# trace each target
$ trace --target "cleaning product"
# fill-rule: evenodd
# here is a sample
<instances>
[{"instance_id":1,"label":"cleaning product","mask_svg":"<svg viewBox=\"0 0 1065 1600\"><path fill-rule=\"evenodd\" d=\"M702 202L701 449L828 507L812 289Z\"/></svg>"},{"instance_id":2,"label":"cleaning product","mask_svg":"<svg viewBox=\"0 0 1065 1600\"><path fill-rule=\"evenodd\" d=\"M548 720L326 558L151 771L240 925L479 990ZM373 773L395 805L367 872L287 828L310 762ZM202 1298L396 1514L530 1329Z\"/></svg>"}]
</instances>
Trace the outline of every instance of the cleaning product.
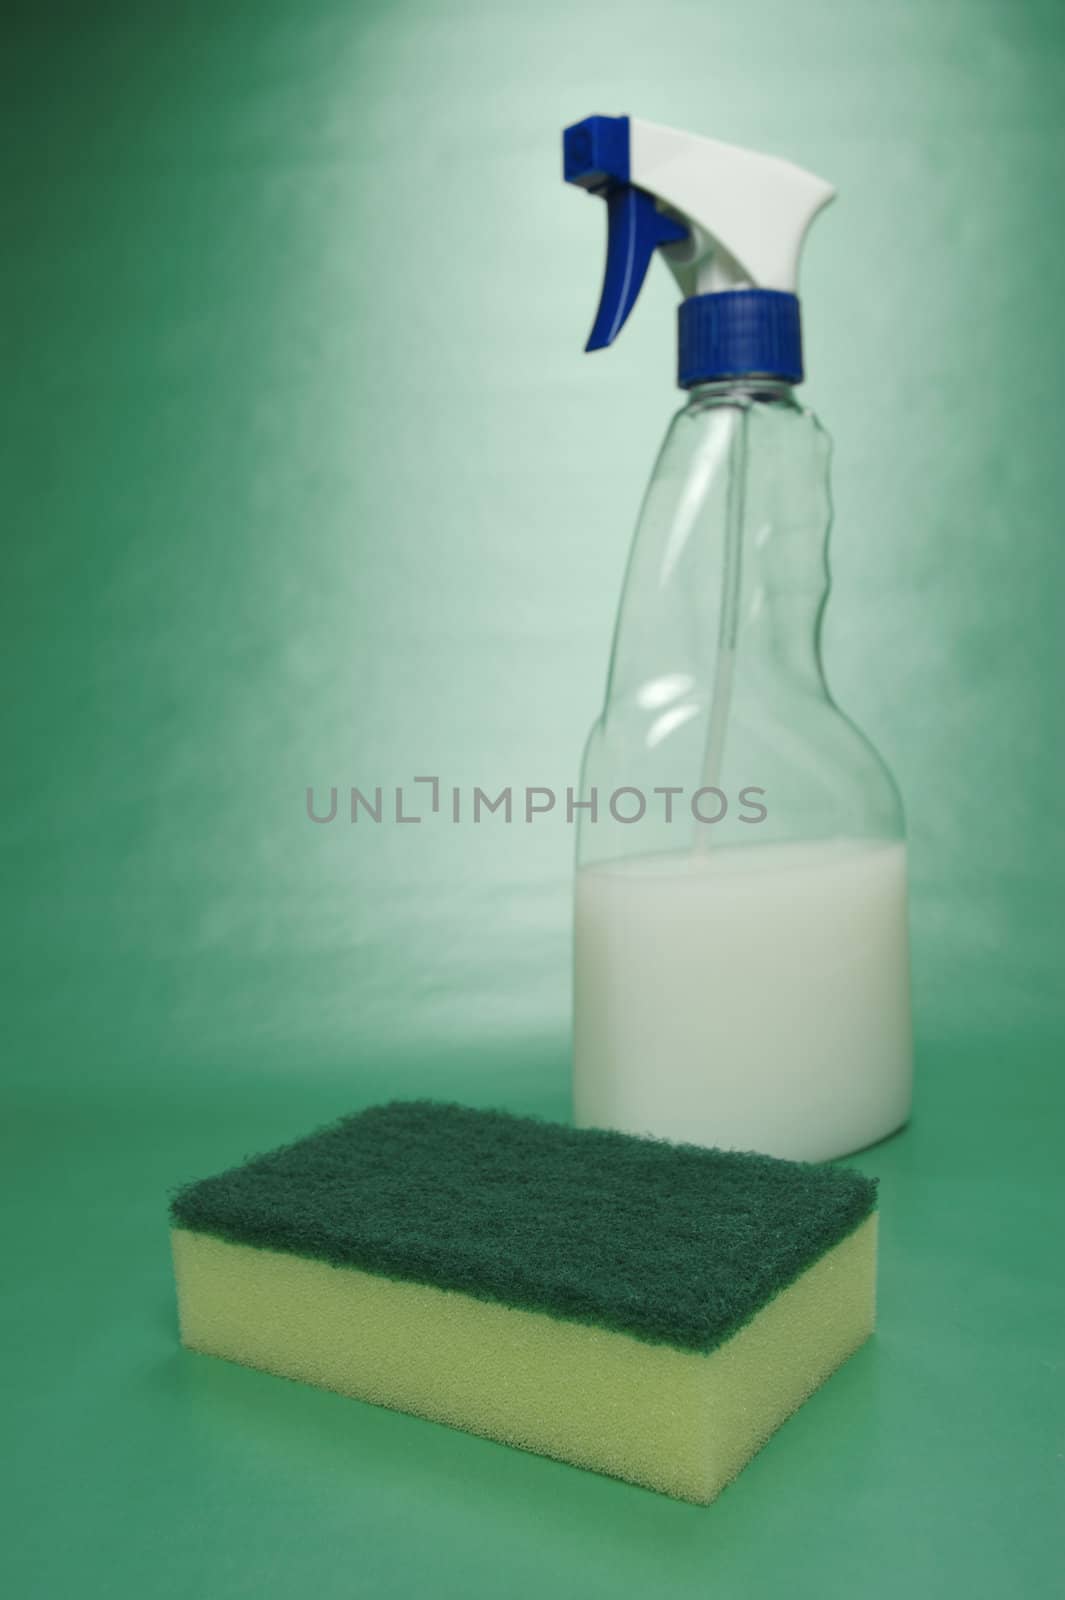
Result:
<instances>
[{"instance_id":1,"label":"cleaning product","mask_svg":"<svg viewBox=\"0 0 1065 1600\"><path fill-rule=\"evenodd\" d=\"M875 1184L856 1172L655 1141L431 1102L394 1103L366 1110L295 1143L179 1191L171 1206L182 1341L189 1348L414 1413L697 1502L710 1502L779 1425L873 1331L876 1245Z\"/></svg>"},{"instance_id":2,"label":"cleaning product","mask_svg":"<svg viewBox=\"0 0 1065 1600\"><path fill-rule=\"evenodd\" d=\"M588 349L608 346L624 325L655 253L661 253L684 297L679 308L679 382L689 398L668 429L639 518L616 628L604 707L584 752L575 903L574 1102L577 1122L810 1160L833 1158L886 1136L909 1117L912 1068L904 824L898 790L879 755L830 698L822 670L818 635L828 587L825 549L830 516L827 435L793 392L803 376L797 280L799 255L809 224L834 195L830 185L784 161L627 117L595 116L565 131L564 177L607 201L606 278Z\"/></svg>"}]
</instances>

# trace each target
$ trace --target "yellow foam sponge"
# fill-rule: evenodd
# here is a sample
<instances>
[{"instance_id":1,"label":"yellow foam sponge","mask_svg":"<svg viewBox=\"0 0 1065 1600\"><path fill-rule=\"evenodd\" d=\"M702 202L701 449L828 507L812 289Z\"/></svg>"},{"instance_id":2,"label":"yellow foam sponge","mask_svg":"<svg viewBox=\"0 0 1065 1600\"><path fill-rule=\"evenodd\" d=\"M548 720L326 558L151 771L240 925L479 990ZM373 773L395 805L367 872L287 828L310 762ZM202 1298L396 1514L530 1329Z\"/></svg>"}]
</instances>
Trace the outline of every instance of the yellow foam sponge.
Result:
<instances>
[{"instance_id":1,"label":"yellow foam sponge","mask_svg":"<svg viewBox=\"0 0 1065 1600\"><path fill-rule=\"evenodd\" d=\"M856 1173L686 1147L422 1102L375 1109L178 1194L172 1235L182 1341L189 1348L443 1422L696 1502L710 1502L782 1422L873 1331L876 1241L873 1185Z\"/></svg>"}]
</instances>

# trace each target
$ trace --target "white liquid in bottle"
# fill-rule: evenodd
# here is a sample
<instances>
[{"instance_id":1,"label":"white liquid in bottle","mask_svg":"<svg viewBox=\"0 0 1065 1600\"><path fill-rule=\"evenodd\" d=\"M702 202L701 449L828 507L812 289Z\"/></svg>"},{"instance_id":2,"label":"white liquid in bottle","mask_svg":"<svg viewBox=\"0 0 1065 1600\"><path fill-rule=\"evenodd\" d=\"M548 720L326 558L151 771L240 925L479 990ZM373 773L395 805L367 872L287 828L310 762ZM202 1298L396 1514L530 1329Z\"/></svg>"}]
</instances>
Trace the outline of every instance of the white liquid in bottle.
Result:
<instances>
[{"instance_id":1,"label":"white liquid in bottle","mask_svg":"<svg viewBox=\"0 0 1065 1600\"><path fill-rule=\"evenodd\" d=\"M576 884L574 1090L576 1123L806 1160L828 1159L860 1149L902 1126L910 1112L912 1061L904 843L893 841L839 839L804 843L716 846L701 852L638 857L580 868Z\"/></svg>"}]
</instances>

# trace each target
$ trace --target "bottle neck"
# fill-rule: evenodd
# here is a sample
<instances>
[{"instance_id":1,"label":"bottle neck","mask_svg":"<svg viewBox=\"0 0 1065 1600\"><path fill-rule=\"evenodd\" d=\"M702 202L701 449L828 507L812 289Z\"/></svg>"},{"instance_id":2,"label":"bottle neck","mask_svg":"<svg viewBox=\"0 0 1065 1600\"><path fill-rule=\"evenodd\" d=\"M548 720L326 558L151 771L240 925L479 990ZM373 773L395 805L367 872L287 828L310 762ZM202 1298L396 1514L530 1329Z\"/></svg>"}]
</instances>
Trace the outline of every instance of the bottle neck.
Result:
<instances>
[{"instance_id":1,"label":"bottle neck","mask_svg":"<svg viewBox=\"0 0 1065 1600\"><path fill-rule=\"evenodd\" d=\"M786 405L798 409L799 405L793 384L785 380L756 374L750 374L706 381L692 386L688 391L689 405L717 401L734 402L738 399L754 402Z\"/></svg>"},{"instance_id":2,"label":"bottle neck","mask_svg":"<svg viewBox=\"0 0 1065 1600\"><path fill-rule=\"evenodd\" d=\"M709 684L719 680L718 652L743 657L745 678L737 693L779 699L787 682L823 695L818 652L818 623L827 588L826 540L830 516L828 493L828 440L817 420L798 401L793 383L766 375L745 374L707 380L693 387L676 421L677 478L684 485L661 548L661 563L680 568L682 547L688 558L688 582L701 599L697 630L704 653L701 669L690 676Z\"/></svg>"}]
</instances>

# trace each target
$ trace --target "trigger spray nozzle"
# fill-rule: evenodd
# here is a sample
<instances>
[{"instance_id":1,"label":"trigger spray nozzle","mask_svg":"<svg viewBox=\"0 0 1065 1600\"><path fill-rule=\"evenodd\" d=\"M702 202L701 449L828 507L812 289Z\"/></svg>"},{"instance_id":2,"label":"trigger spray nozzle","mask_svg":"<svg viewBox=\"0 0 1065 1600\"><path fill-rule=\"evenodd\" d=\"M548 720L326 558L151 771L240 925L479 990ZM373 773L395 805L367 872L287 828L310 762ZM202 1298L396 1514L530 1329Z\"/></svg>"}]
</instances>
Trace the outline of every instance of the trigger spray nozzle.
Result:
<instances>
[{"instance_id":1,"label":"trigger spray nozzle","mask_svg":"<svg viewBox=\"0 0 1065 1600\"><path fill-rule=\"evenodd\" d=\"M684 297L679 320L679 381L684 388L717 378L761 374L797 383L803 377L797 287L798 258L810 222L834 196L832 186L789 162L633 118L592 116L564 130L564 179L606 200L608 220L606 267L598 310L586 350L599 350L615 340L637 299L655 251L664 247L666 261Z\"/></svg>"}]
</instances>

